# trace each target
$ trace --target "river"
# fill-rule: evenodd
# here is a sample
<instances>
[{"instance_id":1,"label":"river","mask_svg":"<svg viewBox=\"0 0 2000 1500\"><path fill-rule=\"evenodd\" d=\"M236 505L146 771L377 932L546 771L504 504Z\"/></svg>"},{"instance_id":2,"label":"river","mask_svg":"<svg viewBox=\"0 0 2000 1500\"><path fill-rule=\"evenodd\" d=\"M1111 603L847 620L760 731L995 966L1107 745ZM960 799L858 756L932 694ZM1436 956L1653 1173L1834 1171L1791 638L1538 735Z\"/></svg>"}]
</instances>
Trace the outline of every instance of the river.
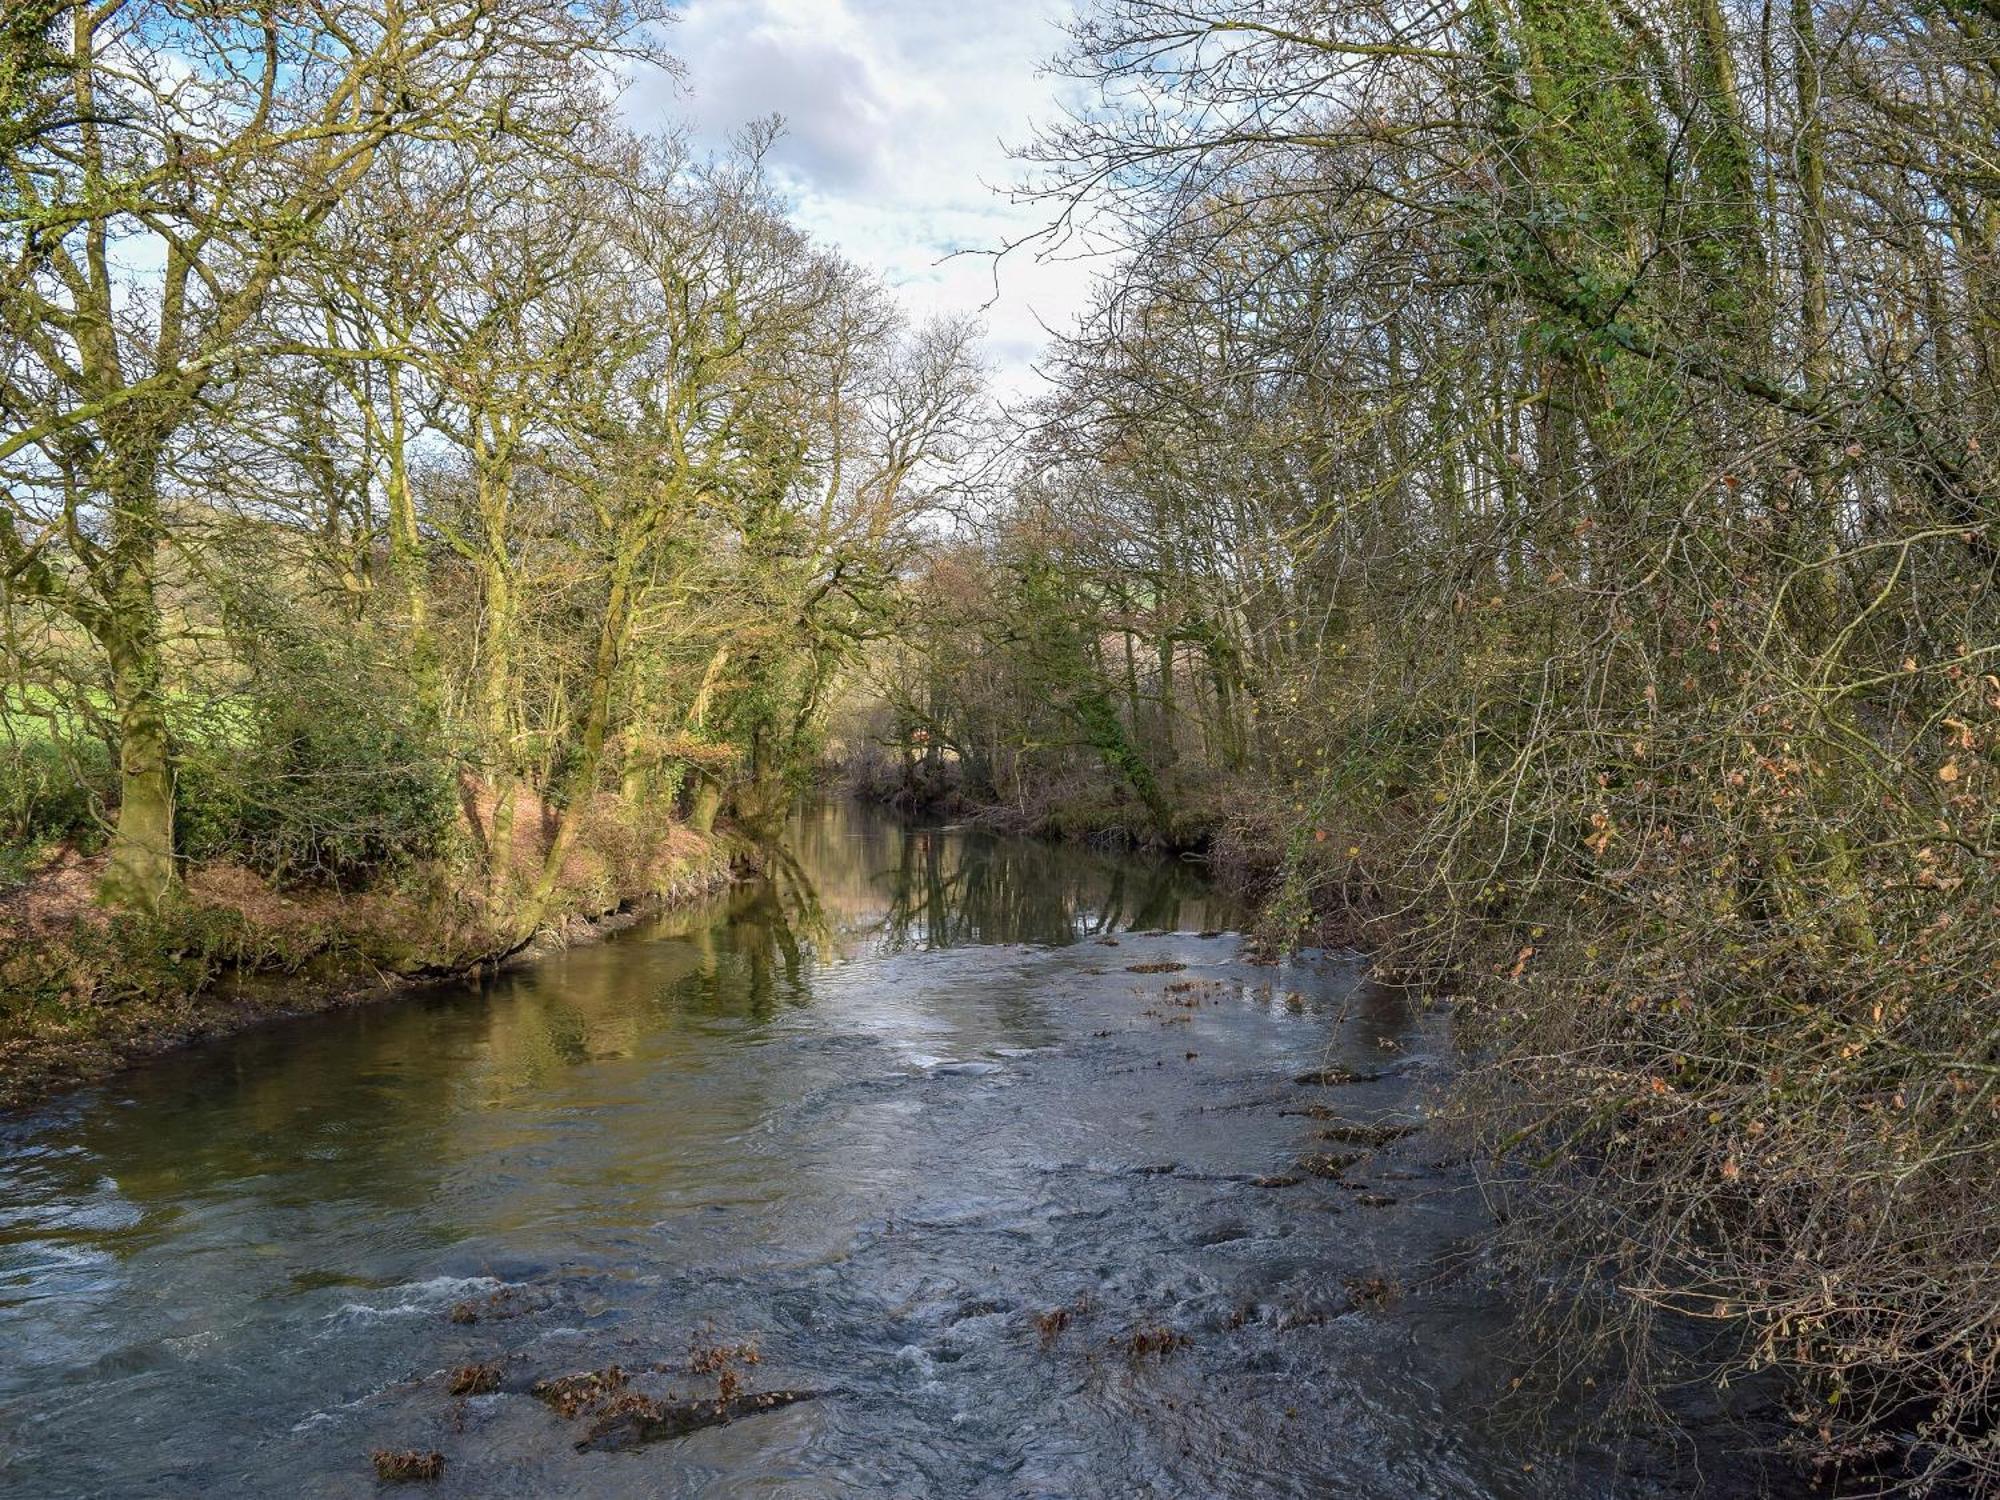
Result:
<instances>
[{"instance_id":1,"label":"river","mask_svg":"<svg viewBox=\"0 0 2000 1500\"><path fill-rule=\"evenodd\" d=\"M487 982L284 1023L159 1060L0 1127L0 1491L18 1496L357 1496L377 1494L373 1449L441 1453L442 1474L414 1492L456 1496L1077 1496L1612 1497L1752 1493L1755 1467L1664 1440L1604 1448L1505 1403L1514 1332L1476 1189L1424 1128L1373 1148L1350 1126L1419 1126L1443 1058L1436 1028L1336 954L1261 965L1236 934L1243 915L1190 865L903 825L842 804L802 813L767 879ZM538 1381L617 1366L568 1419L533 1392ZM702 1411L729 1397L737 1419L653 1442L646 1411ZM1300 1083L1328 1068L1368 1082ZM807 1397L757 1411L760 1391Z\"/></svg>"}]
</instances>

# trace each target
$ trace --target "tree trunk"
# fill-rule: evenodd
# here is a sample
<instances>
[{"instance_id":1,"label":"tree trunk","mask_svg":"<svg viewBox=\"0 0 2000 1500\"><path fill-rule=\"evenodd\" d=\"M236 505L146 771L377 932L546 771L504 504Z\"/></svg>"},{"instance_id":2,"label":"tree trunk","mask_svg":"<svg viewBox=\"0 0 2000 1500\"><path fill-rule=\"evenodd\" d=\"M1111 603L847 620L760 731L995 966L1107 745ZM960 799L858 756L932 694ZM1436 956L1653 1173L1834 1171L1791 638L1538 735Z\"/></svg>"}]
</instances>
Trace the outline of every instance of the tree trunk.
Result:
<instances>
[{"instance_id":1,"label":"tree trunk","mask_svg":"<svg viewBox=\"0 0 2000 1500\"><path fill-rule=\"evenodd\" d=\"M388 372L389 423L382 435L388 455L387 495L390 569L403 599L408 631L408 658L415 681L417 702L427 729L436 725L443 712L438 652L429 617L429 579L408 467L408 428L398 371L393 365Z\"/></svg>"},{"instance_id":2,"label":"tree trunk","mask_svg":"<svg viewBox=\"0 0 2000 1500\"><path fill-rule=\"evenodd\" d=\"M489 891L497 900L506 892L513 864L513 827L519 772L513 752L513 677L510 641L513 613L510 581L496 561L482 567L481 588L485 617L482 633L483 665L480 688L485 737L483 779L491 799L490 824L486 841L489 855Z\"/></svg>"},{"instance_id":3,"label":"tree trunk","mask_svg":"<svg viewBox=\"0 0 2000 1500\"><path fill-rule=\"evenodd\" d=\"M625 815L634 819L653 802L656 788L657 758L649 741L642 742L640 737L651 733L650 722L653 710L651 688L640 663L628 668L631 683L624 711L625 729L620 784L620 797Z\"/></svg>"},{"instance_id":4,"label":"tree trunk","mask_svg":"<svg viewBox=\"0 0 2000 1500\"><path fill-rule=\"evenodd\" d=\"M723 796L721 784L706 771L697 770L690 802L689 825L695 832L704 835L711 833L722 804Z\"/></svg>"},{"instance_id":5,"label":"tree trunk","mask_svg":"<svg viewBox=\"0 0 2000 1500\"><path fill-rule=\"evenodd\" d=\"M160 534L156 481L160 445L148 432L130 437L105 488L113 507L113 539L99 576L103 606L91 623L108 660L119 733L120 805L100 895L105 902L153 911L174 883L174 772L166 720L160 621L156 590Z\"/></svg>"},{"instance_id":6,"label":"tree trunk","mask_svg":"<svg viewBox=\"0 0 2000 1500\"><path fill-rule=\"evenodd\" d=\"M154 597L153 559L149 551L128 561L107 619L103 643L111 663L113 698L119 725L120 805L100 894L109 903L153 911L174 882L174 780L166 725L157 609Z\"/></svg>"},{"instance_id":7,"label":"tree trunk","mask_svg":"<svg viewBox=\"0 0 2000 1500\"><path fill-rule=\"evenodd\" d=\"M544 859L543 868L522 921L529 931L538 926L557 888L562 871L595 794L609 728L614 687L622 659L630 617L631 581L637 558L621 557L615 566L585 697L585 715L577 751L572 764L557 825Z\"/></svg>"}]
</instances>

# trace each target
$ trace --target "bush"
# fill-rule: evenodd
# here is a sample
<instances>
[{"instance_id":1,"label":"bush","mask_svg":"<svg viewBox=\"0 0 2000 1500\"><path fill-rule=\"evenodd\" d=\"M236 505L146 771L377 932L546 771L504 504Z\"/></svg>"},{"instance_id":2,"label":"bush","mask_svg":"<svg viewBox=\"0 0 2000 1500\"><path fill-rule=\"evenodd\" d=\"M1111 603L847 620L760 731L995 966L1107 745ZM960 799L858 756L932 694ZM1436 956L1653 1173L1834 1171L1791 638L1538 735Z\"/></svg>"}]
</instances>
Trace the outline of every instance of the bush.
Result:
<instances>
[{"instance_id":1,"label":"bush","mask_svg":"<svg viewBox=\"0 0 2000 1500\"><path fill-rule=\"evenodd\" d=\"M37 850L51 843L70 842L88 850L102 839L101 809L115 799L115 774L109 754L101 743L92 740L69 746L43 735L19 738L0 758L0 846L8 856L0 879L13 877Z\"/></svg>"},{"instance_id":2,"label":"bush","mask_svg":"<svg viewBox=\"0 0 2000 1500\"><path fill-rule=\"evenodd\" d=\"M451 758L433 718L418 705L406 673L371 651L371 633L270 617L264 601L235 621L247 675L242 691L203 705L186 704L176 731L182 748L177 791L177 836L181 852L191 860L235 859L271 879L355 884L441 852L454 824Z\"/></svg>"},{"instance_id":3,"label":"bush","mask_svg":"<svg viewBox=\"0 0 2000 1500\"><path fill-rule=\"evenodd\" d=\"M388 722L355 704L285 701L257 705L248 743L203 746L189 754L179 780L179 833L182 850L191 860L233 858L272 878L350 883L437 853L450 833L453 803L446 763L434 738Z\"/></svg>"}]
</instances>

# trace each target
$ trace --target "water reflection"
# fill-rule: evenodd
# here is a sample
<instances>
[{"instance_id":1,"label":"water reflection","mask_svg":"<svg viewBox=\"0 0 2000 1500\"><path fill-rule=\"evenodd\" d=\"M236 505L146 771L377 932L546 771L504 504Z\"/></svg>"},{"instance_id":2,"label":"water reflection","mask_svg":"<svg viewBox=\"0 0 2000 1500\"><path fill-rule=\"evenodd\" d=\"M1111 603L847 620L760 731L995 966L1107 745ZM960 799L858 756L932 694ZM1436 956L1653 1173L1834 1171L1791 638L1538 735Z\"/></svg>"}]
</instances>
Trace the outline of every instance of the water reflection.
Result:
<instances>
[{"instance_id":1,"label":"water reflection","mask_svg":"<svg viewBox=\"0 0 2000 1500\"><path fill-rule=\"evenodd\" d=\"M1009 839L962 827L912 829L885 822L844 804L830 804L800 816L789 838L801 861L823 871L848 872L818 905L846 917L849 939L860 936L877 951L892 952L990 944L1027 943L1054 946L1125 929L1200 931L1234 925L1242 916L1239 905L1217 895L1197 866L1183 860L1103 854L1084 848Z\"/></svg>"},{"instance_id":2,"label":"water reflection","mask_svg":"<svg viewBox=\"0 0 2000 1500\"><path fill-rule=\"evenodd\" d=\"M1534 1500L1635 1494L1600 1457L1587 1482L1550 1489L1546 1457L1491 1427L1478 1405L1504 1384L1494 1298L1436 1274L1483 1212L1468 1180L1430 1165L1421 1134L1344 1184L1285 1175L1321 1129L1292 1079L1328 1063L1376 1080L1338 1091L1340 1108L1409 1119L1419 1108L1415 1020L1340 964L1247 964L1224 937L1238 914L1183 863L1097 855L948 829L912 830L844 805L811 809L760 877L475 988L276 1026L158 1062L38 1116L0 1125L0 1493L98 1495L367 1497L371 1446L437 1447L451 1456L437 1494L480 1497L757 1494L1018 1496L1146 1493ZM534 1377L619 1361L630 1370L685 1363L688 1340L703 1328L757 1341L767 1388L823 1389L825 1398L641 1454L578 1455L574 1432L524 1393ZM442 1371L472 1361L501 1360L513 1385L465 1404L446 1400ZM1194 1341L1170 1362L1111 1357L1108 1340L1140 1328L1180 1329ZM1438 1286L1366 1317L1342 1312L1354 1277ZM447 1310L506 1284L530 1311L510 1320L453 1321ZM1049 1307L1089 1308L1079 1328L1049 1346L1032 1320Z\"/></svg>"},{"instance_id":3,"label":"water reflection","mask_svg":"<svg viewBox=\"0 0 2000 1500\"><path fill-rule=\"evenodd\" d=\"M1110 857L954 829L914 829L842 803L804 812L758 876L701 905L667 912L608 943L571 950L475 990L460 985L388 1005L273 1026L149 1065L46 1116L0 1127L0 1347L0 1400L31 1387L34 1372L63 1359L41 1309L52 1297L117 1301L120 1267L175 1246L147 1293L173 1324L214 1325L206 1299L228 1303L250 1287L208 1278L199 1256L224 1254L246 1232L292 1276L388 1277L371 1239L376 1217L423 1210L404 1230L408 1243L449 1244L467 1234L509 1232L578 1207L547 1191L510 1192L509 1182L538 1180L532 1156L589 1110L671 1066L680 1132L746 1130L803 1081L737 1069L724 1090L701 1087L718 1045L813 1002L818 970L856 958L990 944L1059 945L1125 928L1208 929L1237 915L1183 862ZM948 1048L948 1032L906 992L869 987L819 998L842 1009L828 1021L863 1035L893 1035L917 1058ZM1000 1021L1019 1045L1045 1042L1049 1031L1031 992L1005 995ZM677 1170L650 1149L624 1144L613 1178Z\"/></svg>"}]
</instances>

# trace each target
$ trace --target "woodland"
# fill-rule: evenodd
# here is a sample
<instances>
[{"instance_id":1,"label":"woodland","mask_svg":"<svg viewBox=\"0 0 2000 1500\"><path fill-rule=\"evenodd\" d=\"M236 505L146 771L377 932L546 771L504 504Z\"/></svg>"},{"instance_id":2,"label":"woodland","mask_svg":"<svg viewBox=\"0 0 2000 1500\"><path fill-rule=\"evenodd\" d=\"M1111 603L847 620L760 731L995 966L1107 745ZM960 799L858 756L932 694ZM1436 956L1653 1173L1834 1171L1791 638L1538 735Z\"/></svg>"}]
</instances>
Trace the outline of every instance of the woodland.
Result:
<instances>
[{"instance_id":1,"label":"woodland","mask_svg":"<svg viewBox=\"0 0 2000 1500\"><path fill-rule=\"evenodd\" d=\"M1658 1328L1701 1325L1704 1380L1779 1379L1800 1457L1856 1485L2000 1492L2000 3L1970 0L1087 0L1050 72L1068 106L1017 149L1016 193L1048 227L997 258L1089 253L1103 266L1087 313L1052 338L1032 400L1003 403L983 371L976 320L909 321L881 281L799 230L768 164L781 124L751 122L726 152L631 128L618 97L636 67L673 69L671 11L625 0L22 0L0 27L0 876L0 1038L96 1037L187 1007L216 973L347 952L409 974L491 960L574 918L716 878L819 784L1009 829L1203 851L1258 892L1265 943L1359 946L1383 978L1450 1009L1464 1061L1445 1105L1492 1186L1560 1376L1609 1350L1634 1410L1671 1382Z\"/></svg>"}]
</instances>

